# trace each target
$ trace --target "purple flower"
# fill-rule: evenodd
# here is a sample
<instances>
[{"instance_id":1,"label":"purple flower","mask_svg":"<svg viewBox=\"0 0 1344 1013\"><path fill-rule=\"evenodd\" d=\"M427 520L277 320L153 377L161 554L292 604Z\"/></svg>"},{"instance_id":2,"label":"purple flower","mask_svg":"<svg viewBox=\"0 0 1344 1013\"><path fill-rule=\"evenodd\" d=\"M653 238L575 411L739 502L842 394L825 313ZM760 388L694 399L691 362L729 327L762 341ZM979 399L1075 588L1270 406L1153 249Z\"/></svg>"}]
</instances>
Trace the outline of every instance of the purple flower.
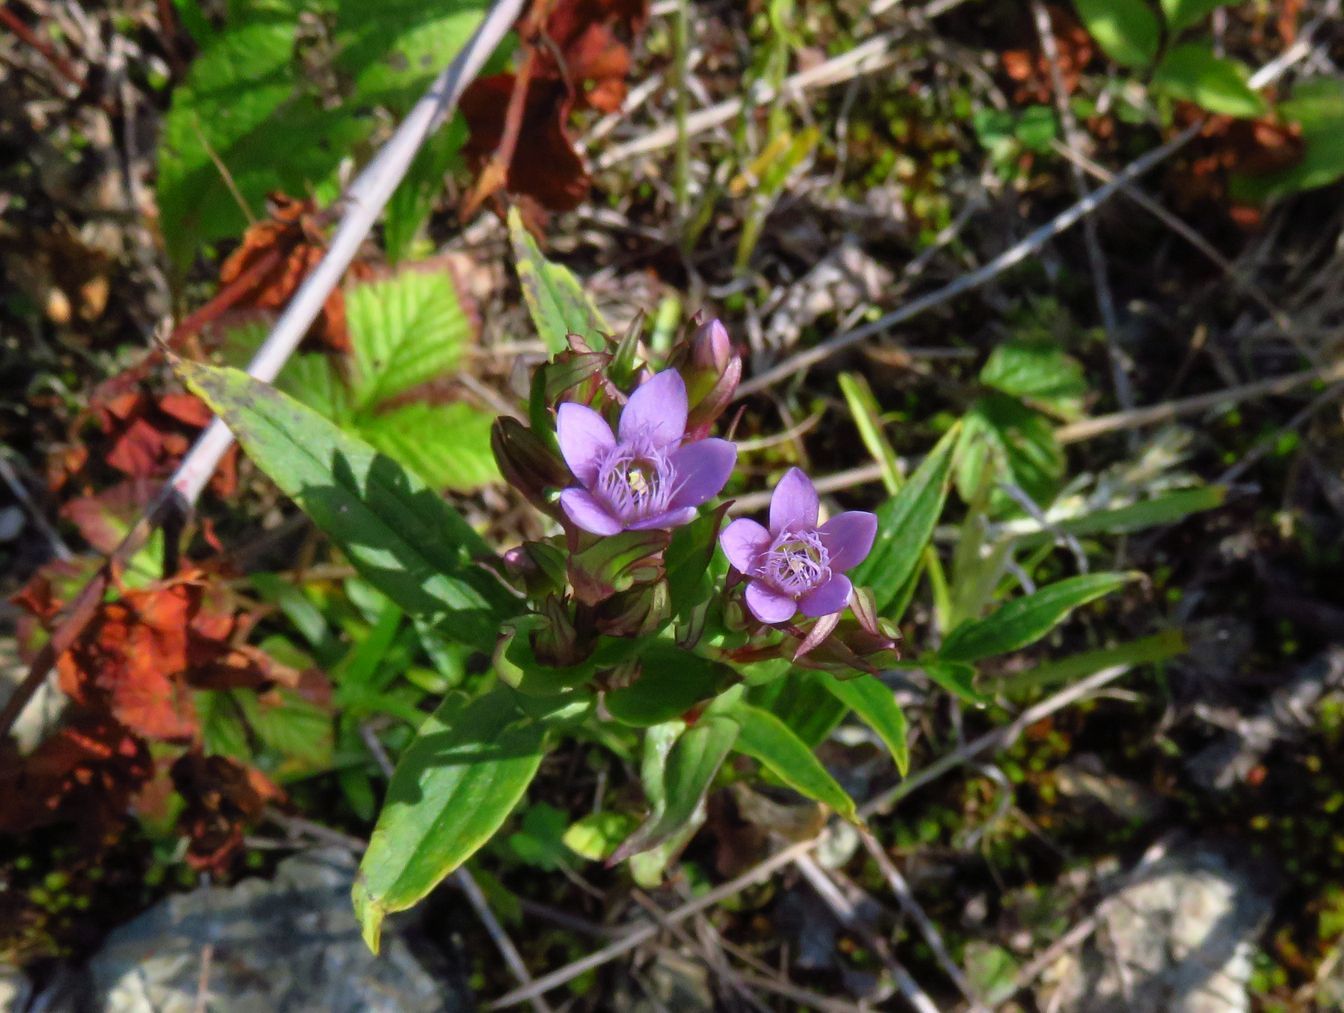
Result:
<instances>
[{"instance_id":1,"label":"purple flower","mask_svg":"<svg viewBox=\"0 0 1344 1013\"><path fill-rule=\"evenodd\" d=\"M728 440L709 438L683 444L688 415L688 400L684 381L676 371L666 369L632 393L620 416L617 436L598 412L572 401L558 405L557 434L562 455L580 484L561 493L560 503L573 524L596 535L613 535L625 530L666 528L686 524L696 516L696 507L718 494L726 483L736 462L736 446Z\"/></svg>"},{"instance_id":2,"label":"purple flower","mask_svg":"<svg viewBox=\"0 0 1344 1013\"><path fill-rule=\"evenodd\" d=\"M843 610L851 595L852 582L842 573L866 559L876 535L877 519L873 513L854 511L840 513L818 528L819 499L811 480L798 468L791 468L780 480L770 500L769 530L750 519L735 519L722 533L719 540L730 563L750 580L744 595L747 607L762 623L775 624L790 621L798 610L808 617L823 617Z\"/></svg>"}]
</instances>

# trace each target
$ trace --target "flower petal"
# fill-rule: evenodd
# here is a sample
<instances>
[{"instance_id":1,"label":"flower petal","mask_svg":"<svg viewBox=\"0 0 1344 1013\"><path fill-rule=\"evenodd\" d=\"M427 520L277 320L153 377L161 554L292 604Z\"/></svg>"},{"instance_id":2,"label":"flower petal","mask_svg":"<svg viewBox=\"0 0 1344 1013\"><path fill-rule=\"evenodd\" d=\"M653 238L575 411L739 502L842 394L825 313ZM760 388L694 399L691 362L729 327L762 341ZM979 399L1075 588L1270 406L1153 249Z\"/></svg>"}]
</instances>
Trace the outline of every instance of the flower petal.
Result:
<instances>
[{"instance_id":1,"label":"flower petal","mask_svg":"<svg viewBox=\"0 0 1344 1013\"><path fill-rule=\"evenodd\" d=\"M629 530L643 530L669 528L685 525L695 519L697 513L694 507L683 507L668 510L632 523L627 526Z\"/></svg>"},{"instance_id":2,"label":"flower petal","mask_svg":"<svg viewBox=\"0 0 1344 1013\"><path fill-rule=\"evenodd\" d=\"M797 610L797 606L793 599L775 590L761 581L754 580L749 582L745 594L745 601L748 608L759 621L769 624L785 622L792 618Z\"/></svg>"},{"instance_id":3,"label":"flower petal","mask_svg":"<svg viewBox=\"0 0 1344 1013\"><path fill-rule=\"evenodd\" d=\"M708 438L679 447L669 455L678 485L670 501L671 506L698 506L719 493L724 487L735 465L737 453L736 444L724 439Z\"/></svg>"},{"instance_id":4,"label":"flower petal","mask_svg":"<svg viewBox=\"0 0 1344 1013\"><path fill-rule=\"evenodd\" d=\"M730 523L720 535L720 543L726 556L733 567L743 574L750 574L754 572L759 556L768 549L772 539L768 530L754 520L739 518Z\"/></svg>"},{"instance_id":5,"label":"flower petal","mask_svg":"<svg viewBox=\"0 0 1344 1013\"><path fill-rule=\"evenodd\" d=\"M874 513L862 511L847 511L834 516L818 529L819 536L829 555L829 564L834 571L844 571L856 566L866 558L871 550L877 530L877 519Z\"/></svg>"},{"instance_id":6,"label":"flower petal","mask_svg":"<svg viewBox=\"0 0 1344 1013\"><path fill-rule=\"evenodd\" d=\"M832 614L843 609L848 601L852 588L850 580L842 574L836 573L828 581L800 598L798 605L803 614L810 617L819 617Z\"/></svg>"},{"instance_id":7,"label":"flower petal","mask_svg":"<svg viewBox=\"0 0 1344 1013\"><path fill-rule=\"evenodd\" d=\"M683 378L674 370L664 370L645 383L631 394L619 420L618 430L621 443L631 442L643 436L659 447L677 443L684 435L688 413L688 398Z\"/></svg>"},{"instance_id":8,"label":"flower petal","mask_svg":"<svg viewBox=\"0 0 1344 1013\"><path fill-rule=\"evenodd\" d=\"M566 401L559 406L557 414L557 438L562 455L573 474L586 487L592 486L596 479L598 465L602 457L615 446L615 438L607 422L594 410L584 405Z\"/></svg>"},{"instance_id":9,"label":"flower petal","mask_svg":"<svg viewBox=\"0 0 1344 1013\"><path fill-rule=\"evenodd\" d=\"M560 497L561 506L572 522L584 531L599 535L614 535L624 530L622 523L616 518L587 490L576 488L563 490Z\"/></svg>"},{"instance_id":10,"label":"flower petal","mask_svg":"<svg viewBox=\"0 0 1344 1013\"><path fill-rule=\"evenodd\" d=\"M778 483L771 498L769 515L770 529L776 535L786 530L795 531L810 531L816 528L819 512L819 499L812 482L802 470L796 467L790 469Z\"/></svg>"}]
</instances>

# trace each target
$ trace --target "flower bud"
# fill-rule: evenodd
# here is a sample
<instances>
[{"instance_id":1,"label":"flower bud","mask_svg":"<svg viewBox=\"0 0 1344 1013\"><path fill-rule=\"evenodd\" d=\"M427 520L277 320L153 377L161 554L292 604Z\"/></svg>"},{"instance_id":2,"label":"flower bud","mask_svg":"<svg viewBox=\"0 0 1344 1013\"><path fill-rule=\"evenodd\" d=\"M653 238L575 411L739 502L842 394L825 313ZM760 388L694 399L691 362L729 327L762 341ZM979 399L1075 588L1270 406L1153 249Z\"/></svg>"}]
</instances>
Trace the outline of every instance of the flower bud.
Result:
<instances>
[{"instance_id":1,"label":"flower bud","mask_svg":"<svg viewBox=\"0 0 1344 1013\"><path fill-rule=\"evenodd\" d=\"M714 423L731 402L741 378L743 360L734 352L728 331L717 318L699 327L674 358L674 364L685 381L690 409L687 426L687 438L691 440L704 438Z\"/></svg>"},{"instance_id":2,"label":"flower bud","mask_svg":"<svg viewBox=\"0 0 1344 1013\"><path fill-rule=\"evenodd\" d=\"M563 462L535 433L513 418L505 416L496 419L491 431L491 448L500 471L506 481L520 491L537 508L553 516L559 516L558 509L547 499L547 489L562 489L571 482L570 474Z\"/></svg>"}]
</instances>

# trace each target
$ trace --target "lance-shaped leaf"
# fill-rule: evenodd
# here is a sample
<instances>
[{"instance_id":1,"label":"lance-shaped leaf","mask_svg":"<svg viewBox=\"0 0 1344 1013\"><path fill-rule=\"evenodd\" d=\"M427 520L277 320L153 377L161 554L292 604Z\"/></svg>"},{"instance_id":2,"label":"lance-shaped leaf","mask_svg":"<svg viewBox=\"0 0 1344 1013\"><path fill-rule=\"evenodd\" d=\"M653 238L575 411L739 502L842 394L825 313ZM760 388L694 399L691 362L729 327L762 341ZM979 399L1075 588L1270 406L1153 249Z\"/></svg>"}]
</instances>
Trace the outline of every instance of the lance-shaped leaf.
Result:
<instances>
[{"instance_id":1,"label":"lance-shaped leaf","mask_svg":"<svg viewBox=\"0 0 1344 1013\"><path fill-rule=\"evenodd\" d=\"M649 818L612 855L609 864L614 864L638 853L647 851L670 839L699 816L707 792L738 734L738 722L726 717L709 715L677 736L678 721L650 730L641 774L652 808Z\"/></svg>"},{"instance_id":2,"label":"lance-shaped leaf","mask_svg":"<svg viewBox=\"0 0 1344 1013\"><path fill-rule=\"evenodd\" d=\"M930 539L947 497L960 427L953 427L939 442L896 494L877 509L878 533L868 557L850 574L854 584L871 588L879 612L885 611L918 566L922 552Z\"/></svg>"},{"instance_id":3,"label":"lance-shaped leaf","mask_svg":"<svg viewBox=\"0 0 1344 1013\"><path fill-rule=\"evenodd\" d=\"M948 636L937 656L943 661L968 663L994 655L1016 651L1040 639L1060 622L1075 608L1112 592L1135 577L1131 573L1098 573L1081 575L1056 582L1031 594L1012 600L985 618L963 622Z\"/></svg>"},{"instance_id":4,"label":"lance-shaped leaf","mask_svg":"<svg viewBox=\"0 0 1344 1013\"><path fill-rule=\"evenodd\" d=\"M742 726L733 749L755 759L787 785L805 796L826 805L847 821L859 823L855 803L815 756L814 752L785 723L768 711L740 702L730 713Z\"/></svg>"},{"instance_id":5,"label":"lance-shaped leaf","mask_svg":"<svg viewBox=\"0 0 1344 1013\"><path fill-rule=\"evenodd\" d=\"M542 759L545 726L521 715L510 690L501 687L469 703L465 694L452 693L427 720L401 756L351 894L366 944L377 953L382 923L386 914L411 907L480 848L499 829L532 780Z\"/></svg>"},{"instance_id":6,"label":"lance-shaped leaf","mask_svg":"<svg viewBox=\"0 0 1344 1013\"><path fill-rule=\"evenodd\" d=\"M226 422L247 454L342 550L366 579L411 615L449 620L440 627L461 642L485 651L492 649L503 620L521 611L518 603L496 578L473 560L489 556L489 549L463 518L419 478L298 402L237 370L179 361L176 368L186 383Z\"/></svg>"},{"instance_id":7,"label":"lance-shaped leaf","mask_svg":"<svg viewBox=\"0 0 1344 1013\"><path fill-rule=\"evenodd\" d=\"M900 774L904 776L908 770L909 756L906 719L891 690L873 675L862 675L852 679L838 679L827 673L817 673L814 677L832 694L856 713L881 739L891 753Z\"/></svg>"},{"instance_id":8,"label":"lance-shaped leaf","mask_svg":"<svg viewBox=\"0 0 1344 1013\"><path fill-rule=\"evenodd\" d=\"M539 335L553 355L567 348L567 336L572 333L582 336L593 347L601 349L610 329L583 290L579 282L567 268L550 262L543 256L535 240L527 230L517 209L511 207L508 218L508 226L515 257L517 272L525 300Z\"/></svg>"}]
</instances>

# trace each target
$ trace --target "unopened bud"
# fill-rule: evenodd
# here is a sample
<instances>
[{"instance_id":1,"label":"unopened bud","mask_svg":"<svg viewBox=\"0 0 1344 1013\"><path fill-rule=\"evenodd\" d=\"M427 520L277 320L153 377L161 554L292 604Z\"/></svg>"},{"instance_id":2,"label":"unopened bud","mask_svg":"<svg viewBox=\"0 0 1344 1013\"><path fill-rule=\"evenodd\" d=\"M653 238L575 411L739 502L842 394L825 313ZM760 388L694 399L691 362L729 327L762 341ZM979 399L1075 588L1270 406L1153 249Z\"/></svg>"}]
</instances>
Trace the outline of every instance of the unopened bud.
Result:
<instances>
[{"instance_id":1,"label":"unopened bud","mask_svg":"<svg viewBox=\"0 0 1344 1013\"><path fill-rule=\"evenodd\" d=\"M563 488L571 483L572 479L562 460L532 431L513 418L505 416L496 419L491 431L491 448L500 471L506 481L520 491L537 508L558 517L556 509L548 500L547 490Z\"/></svg>"},{"instance_id":2,"label":"unopened bud","mask_svg":"<svg viewBox=\"0 0 1344 1013\"><path fill-rule=\"evenodd\" d=\"M703 439L731 401L741 378L743 360L735 353L727 330L719 320L715 319L700 326L692 336L678 359L677 367L686 384L689 408L687 439Z\"/></svg>"}]
</instances>

